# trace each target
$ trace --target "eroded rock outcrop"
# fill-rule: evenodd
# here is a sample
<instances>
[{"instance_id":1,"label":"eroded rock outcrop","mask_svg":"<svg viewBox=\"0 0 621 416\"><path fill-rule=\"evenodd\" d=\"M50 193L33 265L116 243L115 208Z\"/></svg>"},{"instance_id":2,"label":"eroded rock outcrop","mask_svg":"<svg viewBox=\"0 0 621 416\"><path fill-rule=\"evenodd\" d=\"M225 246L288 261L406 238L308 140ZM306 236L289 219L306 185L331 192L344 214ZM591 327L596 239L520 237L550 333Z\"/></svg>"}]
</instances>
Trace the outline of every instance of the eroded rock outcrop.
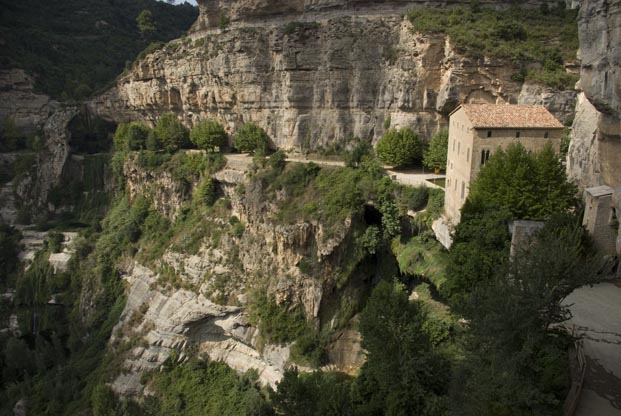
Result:
<instances>
[{"instance_id":1,"label":"eroded rock outcrop","mask_svg":"<svg viewBox=\"0 0 621 416\"><path fill-rule=\"evenodd\" d=\"M119 79L116 87L91 102L93 111L111 120L142 119L151 123L161 113L173 111L190 126L205 118L216 118L232 132L244 122L254 121L266 129L278 147L289 149L327 147L355 136L372 141L381 136L387 126L411 126L426 138L446 122L446 115L463 100L474 102L516 102L520 99L541 101L564 118L568 108L573 108L574 96L563 94L544 98L539 90L533 96L518 83L510 80L516 69L507 63L492 59L475 60L456 53L444 35L423 36L413 33L411 25L403 16L401 7L413 2L367 2L313 1L275 2L241 1L201 2L201 19L208 20L222 8L235 22L226 30L212 29L213 23L198 24L189 37L170 44L137 63L129 73ZM328 13L318 13L326 7L332 11Z\"/></svg>"},{"instance_id":2,"label":"eroded rock outcrop","mask_svg":"<svg viewBox=\"0 0 621 416\"><path fill-rule=\"evenodd\" d=\"M579 19L580 53L582 62L580 79L578 86L580 93L578 100L567 162L569 176L583 188L606 185L616 190L615 200L619 200L618 194L621 190L621 0L586 0L581 3ZM618 252L621 256L621 244L618 244ZM619 206L615 207L618 219ZM618 240L621 241L621 226Z\"/></svg>"},{"instance_id":3,"label":"eroded rock outcrop","mask_svg":"<svg viewBox=\"0 0 621 416\"><path fill-rule=\"evenodd\" d=\"M580 80L578 86L583 95L578 101L577 112L573 127L572 139L568 159L568 169L570 176L583 187L606 185L616 188L621 180L621 20L621 0L589 0L582 2L579 18L580 51L582 64Z\"/></svg>"},{"instance_id":4,"label":"eroded rock outcrop","mask_svg":"<svg viewBox=\"0 0 621 416\"><path fill-rule=\"evenodd\" d=\"M9 70L0 70L0 121L10 118L14 121L17 128L22 132L26 134L32 134L39 128L40 128L54 110L58 107L58 103L51 100L49 96L34 92L33 79L20 69L11 69Z\"/></svg>"},{"instance_id":5,"label":"eroded rock outcrop","mask_svg":"<svg viewBox=\"0 0 621 416\"><path fill-rule=\"evenodd\" d=\"M256 368L262 382L273 386L282 376L285 366L290 365L288 345L264 345L265 341L247 315L247 301L260 290L284 308L303 310L310 326L335 329L328 347L329 369L353 372L364 362L358 332L343 324L349 317L339 315L339 302L357 304L374 273L370 264L365 271L353 272L351 266L361 261L352 251L354 225L349 218L327 230L321 222L304 220L291 225L277 221L274 197L283 199L284 195L267 197L262 182L249 180L242 166L233 163L213 176L225 198L191 227L180 232L157 260L151 262L149 268L134 263L128 269L125 277L129 284L128 302L116 332L124 334L116 341L133 343L124 365L126 371L113 383L116 391L128 395L141 394L140 373L157 368L175 351L177 359L183 359L186 348L190 346L216 360L221 360L240 372ZM127 189L135 196L141 194L160 200L153 205L160 214L168 216L177 211L191 198L192 189L183 189L173 177L141 168L131 159L126 163ZM197 251L185 251L184 242L199 238ZM150 193L149 186L163 188L159 193Z\"/></svg>"}]
</instances>

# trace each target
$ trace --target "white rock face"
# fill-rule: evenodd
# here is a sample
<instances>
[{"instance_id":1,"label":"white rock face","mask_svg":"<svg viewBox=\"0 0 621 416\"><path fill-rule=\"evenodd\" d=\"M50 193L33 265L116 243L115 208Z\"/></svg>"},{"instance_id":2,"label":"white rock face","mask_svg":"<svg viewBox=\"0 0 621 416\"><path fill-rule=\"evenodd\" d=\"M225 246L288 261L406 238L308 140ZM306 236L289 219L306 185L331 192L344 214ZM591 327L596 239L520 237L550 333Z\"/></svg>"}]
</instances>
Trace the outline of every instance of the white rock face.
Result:
<instances>
[{"instance_id":1,"label":"white rock face","mask_svg":"<svg viewBox=\"0 0 621 416\"><path fill-rule=\"evenodd\" d=\"M183 351L191 345L197 345L199 350L208 354L212 360L222 360L238 371L257 370L261 381L274 387L276 382L282 378L284 366L288 359L289 353L288 348L266 346L263 355L252 346L252 341L256 334L254 330L244 322L243 314L238 307L216 305L201 295L185 290L177 290L167 293L157 288L157 276L147 268L135 264L125 278L130 286L126 306L119 323L114 329L111 342L125 342L136 335L141 341L131 349L124 365L125 373L117 378L113 384L115 391L124 394L138 394L142 392L139 375L142 371L157 369L168 359L173 351L177 351L180 358L184 357Z\"/></svg>"}]
</instances>

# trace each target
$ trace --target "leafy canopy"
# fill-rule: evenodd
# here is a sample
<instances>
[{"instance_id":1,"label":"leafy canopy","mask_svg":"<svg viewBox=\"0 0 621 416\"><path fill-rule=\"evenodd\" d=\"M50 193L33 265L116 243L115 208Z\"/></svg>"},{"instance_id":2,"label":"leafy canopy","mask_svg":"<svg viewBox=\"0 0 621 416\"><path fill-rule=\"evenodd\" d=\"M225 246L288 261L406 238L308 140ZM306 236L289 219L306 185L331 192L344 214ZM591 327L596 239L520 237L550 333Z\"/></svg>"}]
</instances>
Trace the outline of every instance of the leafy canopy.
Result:
<instances>
[{"instance_id":1,"label":"leafy canopy","mask_svg":"<svg viewBox=\"0 0 621 416\"><path fill-rule=\"evenodd\" d=\"M253 123L246 123L237 130L233 142L234 147L240 151L254 153L254 152L265 153L269 148L269 137L265 131L265 130Z\"/></svg>"},{"instance_id":2,"label":"leafy canopy","mask_svg":"<svg viewBox=\"0 0 621 416\"><path fill-rule=\"evenodd\" d=\"M173 113L167 113L160 118L154 129L155 134L161 143L163 149L168 151L173 152L183 147L187 147L189 143L189 131Z\"/></svg>"},{"instance_id":3,"label":"leafy canopy","mask_svg":"<svg viewBox=\"0 0 621 416\"><path fill-rule=\"evenodd\" d=\"M439 131L432 137L428 147L424 153L423 164L430 169L445 169L447 162L448 140L448 130L444 129Z\"/></svg>"},{"instance_id":4,"label":"leafy canopy","mask_svg":"<svg viewBox=\"0 0 621 416\"><path fill-rule=\"evenodd\" d=\"M376 148L376 152L381 161L387 164L397 167L401 167L410 166L420 161L422 156L423 148L423 143L416 133L409 128L404 128L399 130L393 129L388 130L381 138L377 144Z\"/></svg>"},{"instance_id":5,"label":"leafy canopy","mask_svg":"<svg viewBox=\"0 0 621 416\"><path fill-rule=\"evenodd\" d=\"M554 213L565 211L576 205L577 188L568 182L566 174L558 155L554 151L551 145L547 145L538 154L527 151L520 143L510 145L506 150L499 149L490 159L483 168L471 186L468 198L476 204L483 204L499 207L510 212L513 218L518 219L541 220L548 218Z\"/></svg>"},{"instance_id":6,"label":"leafy canopy","mask_svg":"<svg viewBox=\"0 0 621 416\"><path fill-rule=\"evenodd\" d=\"M195 126L190 133L190 141L199 148L211 151L217 148L225 147L228 143L228 137L222 125L215 121L211 120L204 120Z\"/></svg>"}]
</instances>

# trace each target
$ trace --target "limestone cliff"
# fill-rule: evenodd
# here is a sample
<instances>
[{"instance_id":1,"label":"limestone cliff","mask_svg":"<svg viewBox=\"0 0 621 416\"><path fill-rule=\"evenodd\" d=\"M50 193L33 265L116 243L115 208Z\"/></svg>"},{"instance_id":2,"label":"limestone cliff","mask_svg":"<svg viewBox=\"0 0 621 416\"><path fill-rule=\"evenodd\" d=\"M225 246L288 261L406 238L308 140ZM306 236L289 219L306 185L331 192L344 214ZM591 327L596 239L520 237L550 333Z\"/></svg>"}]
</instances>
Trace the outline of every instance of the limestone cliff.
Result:
<instances>
[{"instance_id":1,"label":"limestone cliff","mask_svg":"<svg viewBox=\"0 0 621 416\"><path fill-rule=\"evenodd\" d=\"M582 63L580 80L578 86L581 93L577 106L577 112L573 127L572 141L568 158L568 172L582 187L586 187L605 184L614 188L621 183L621 12L621 0L588 0L582 2L579 19L580 52Z\"/></svg>"},{"instance_id":2,"label":"limestone cliff","mask_svg":"<svg viewBox=\"0 0 621 416\"><path fill-rule=\"evenodd\" d=\"M579 93L572 133L572 139L567 160L569 175L583 188L600 185L608 185L617 191L617 218L621 208L621 199L618 195L621 191L621 0L586 0L581 3L579 20L580 52L582 63L580 80L578 84ZM621 255L621 225L617 245Z\"/></svg>"},{"instance_id":3,"label":"limestone cliff","mask_svg":"<svg viewBox=\"0 0 621 416\"><path fill-rule=\"evenodd\" d=\"M264 291L280 305L291 310L301 309L313 328L327 328L331 335L328 345L329 367L341 371L352 372L364 361L357 333L347 325L353 312L342 305L355 308L370 286L375 268L373 262L357 272L351 268L363 260L353 253L355 223L349 218L328 232L322 223L313 221L284 224L274 219L274 202L266 198L261 182L250 181L243 169L232 165L214 174L220 194L226 197L193 228L176 235L159 258L146 264L133 263L127 266L125 276L129 287L127 304L116 332L121 334L112 341L133 342L124 364L125 371L113 384L117 391L128 395L141 393L140 372L157 368L176 350L180 359L188 348L206 353L213 359L222 360L237 370L257 369L262 382L275 386L289 363L290 345L265 345L258 329L248 318L247 302L256 290ZM192 190L183 189L169 173L141 168L131 157L126 163L127 189L133 199L140 194L147 195L161 215L174 218L190 199ZM201 240L196 252L188 252L175 242L193 239L197 234ZM237 217L243 225L243 233L231 232L231 217ZM138 251L138 261L146 261Z\"/></svg>"},{"instance_id":4,"label":"limestone cliff","mask_svg":"<svg viewBox=\"0 0 621 416\"><path fill-rule=\"evenodd\" d=\"M32 134L41 127L54 110L58 107L58 103L51 100L48 96L34 92L33 79L20 69L12 69L10 70L0 70L0 123L7 118L13 119L18 129L27 134Z\"/></svg>"},{"instance_id":5,"label":"limestone cliff","mask_svg":"<svg viewBox=\"0 0 621 416\"><path fill-rule=\"evenodd\" d=\"M266 129L277 147L291 149L328 147L355 135L371 142L381 136L387 126L411 126L426 137L446 123L446 115L462 101L511 102L542 102L564 120L574 105L575 95L540 91L510 80L516 69L507 63L492 59L474 60L454 52L449 39L442 35L421 36L412 32L411 24L402 15L414 2L365 2L317 1L272 2L246 1L201 1L201 17L190 36L168 45L137 63L134 68L118 80L116 87L91 102L93 111L110 119L142 119L152 123L161 113L173 111L190 126L205 118L217 118L231 132L244 122L254 121ZM233 22L224 30L214 28L213 16L223 10Z\"/></svg>"}]
</instances>

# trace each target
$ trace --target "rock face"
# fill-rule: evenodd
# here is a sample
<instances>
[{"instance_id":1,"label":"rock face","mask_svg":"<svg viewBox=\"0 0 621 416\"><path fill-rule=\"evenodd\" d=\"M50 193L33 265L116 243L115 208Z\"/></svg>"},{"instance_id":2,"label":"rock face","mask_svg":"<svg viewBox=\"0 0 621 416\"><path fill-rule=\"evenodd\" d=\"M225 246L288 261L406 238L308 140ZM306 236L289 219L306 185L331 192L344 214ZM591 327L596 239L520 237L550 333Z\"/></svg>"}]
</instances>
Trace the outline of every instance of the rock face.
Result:
<instances>
[{"instance_id":1,"label":"rock face","mask_svg":"<svg viewBox=\"0 0 621 416\"><path fill-rule=\"evenodd\" d=\"M15 185L15 193L18 198L29 206L33 217L47 209L48 194L52 188L60 183L62 173L70 153L70 147L69 143L70 133L67 127L69 123L78 112L77 107L61 107L52 114L45 122L43 129L45 144L44 149L36 154L35 164L21 181Z\"/></svg>"},{"instance_id":2,"label":"rock face","mask_svg":"<svg viewBox=\"0 0 621 416\"><path fill-rule=\"evenodd\" d=\"M355 136L371 141L381 136L386 127L411 126L426 138L446 123L446 115L463 100L471 102L510 102L538 100L547 105L562 119L574 104L574 96L562 94L542 97L542 91L523 90L521 85L510 79L516 68L495 60L473 60L455 52L445 35L421 36L412 32L410 23L402 15L414 2L275 1L201 1L201 17L190 36L148 56L118 81L117 86L90 103L93 112L112 120L141 119L151 123L163 112L174 112L189 126L204 118L218 119L231 133L244 122L253 121L265 128L278 148L293 149L327 147ZM234 21L227 30L214 29L215 18L223 12Z\"/></svg>"},{"instance_id":3,"label":"rock face","mask_svg":"<svg viewBox=\"0 0 621 416\"><path fill-rule=\"evenodd\" d=\"M157 274L135 263L125 276L130 288L126 305L120 321L115 328L111 342L127 342L131 339L140 339L127 355L124 365L124 373L117 378L113 385L116 391L125 395L136 395L141 393L140 372L159 368L175 350L180 361L185 358L184 350L191 345L197 345L199 350L208 353L211 359L224 361L233 368L239 371L246 371L252 368L257 370L262 381L274 387L276 382L282 378L284 362L288 359L288 348L266 347L263 356L251 346L253 338L256 338L256 331L243 322L242 313L239 307L217 305L201 295L185 290L177 290L169 294L157 289Z\"/></svg>"},{"instance_id":4,"label":"rock face","mask_svg":"<svg viewBox=\"0 0 621 416\"><path fill-rule=\"evenodd\" d=\"M577 87L580 90L572 132L572 139L567 160L569 175L583 188L604 185L617 189L617 193L621 191L621 0L584 0L581 5L579 19L580 50L582 63L580 80ZM621 243L617 249L621 256ZM618 234L621 242L621 227ZM617 219L619 214L617 206Z\"/></svg>"},{"instance_id":5,"label":"rock face","mask_svg":"<svg viewBox=\"0 0 621 416\"><path fill-rule=\"evenodd\" d=\"M583 95L578 101L576 118L573 127L572 142L568 159L569 174L584 187L606 185L615 188L620 183L621 167L621 0L589 0L583 2L580 10L579 21L580 50L582 63L580 80L578 86Z\"/></svg>"},{"instance_id":6,"label":"rock face","mask_svg":"<svg viewBox=\"0 0 621 416\"><path fill-rule=\"evenodd\" d=\"M274 218L273 200L266 198L261 182L250 181L243 170L246 166L233 164L213 176L225 197L190 230L181 233L173 241L191 240L195 232L201 239L197 251L189 252L176 243L166 248L164 254L146 267L137 263L128 268L125 278L129 284L128 301L120 323L114 333L124 333L112 340L113 344L132 342L131 348L121 346L121 350L129 350L124 366L126 371L114 382L114 389L125 395L141 394L143 388L140 383L140 372L158 368L175 350L179 359L184 359L183 351L190 346L240 371L256 368L263 383L275 386L289 362L289 345L265 345L257 328L250 323L246 306L249 298L257 291L266 293L283 308L302 309L311 326L335 329L328 348L329 369L353 373L364 361L358 332L337 322L349 320L350 316L339 316L339 302L356 305L370 284L369 279L374 273L372 264L366 270L356 272L346 268L362 260L352 259L352 236L355 226L349 218L328 230L318 222L280 223ZM158 201L153 205L161 214L172 218L191 197L191 190L184 189L164 172L150 172L130 161L126 165L127 187L131 195L145 194ZM237 217L243 232L234 232L232 217ZM152 193L149 186L162 189Z\"/></svg>"},{"instance_id":7,"label":"rock face","mask_svg":"<svg viewBox=\"0 0 621 416\"><path fill-rule=\"evenodd\" d=\"M41 94L35 93L33 87L33 80L22 69L12 69L8 70L0 70L0 121L10 117L21 131L26 134L32 134L40 127L54 110L58 107L58 103L51 101L48 96Z\"/></svg>"}]
</instances>

